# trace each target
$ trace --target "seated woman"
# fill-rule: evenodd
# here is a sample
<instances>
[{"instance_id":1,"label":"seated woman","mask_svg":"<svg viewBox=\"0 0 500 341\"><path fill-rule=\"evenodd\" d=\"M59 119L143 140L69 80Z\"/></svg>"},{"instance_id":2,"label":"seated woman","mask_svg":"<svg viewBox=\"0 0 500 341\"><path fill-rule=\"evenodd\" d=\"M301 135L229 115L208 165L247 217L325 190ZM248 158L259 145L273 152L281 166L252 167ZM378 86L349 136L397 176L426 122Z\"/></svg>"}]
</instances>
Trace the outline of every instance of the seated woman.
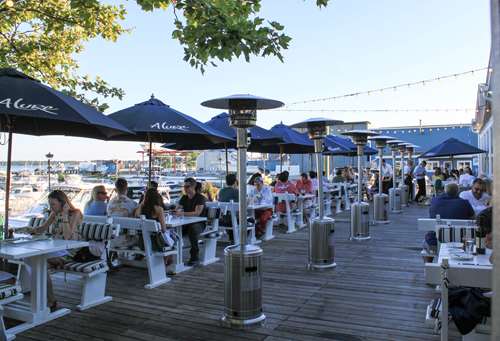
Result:
<instances>
[{"instance_id":1,"label":"seated woman","mask_svg":"<svg viewBox=\"0 0 500 341\"><path fill-rule=\"evenodd\" d=\"M298 195L298 191L296 187L293 183L288 180L289 178L289 174L287 171L283 171L285 172L280 173L276 184L274 187L274 192L277 193L286 193ZM285 204L283 202L279 202L277 207L277 211L282 212L286 212Z\"/></svg>"},{"instance_id":2,"label":"seated woman","mask_svg":"<svg viewBox=\"0 0 500 341\"><path fill-rule=\"evenodd\" d=\"M107 216L107 206L108 198L106 189L104 185L99 185L94 187L92 191L91 198L85 205L84 210L84 215L88 215Z\"/></svg>"},{"instance_id":3,"label":"seated woman","mask_svg":"<svg viewBox=\"0 0 500 341\"><path fill-rule=\"evenodd\" d=\"M168 233L165 223L165 214L163 206L163 198L155 188L149 188L145 193L143 202L138 207L135 212L135 216L139 218L142 214L148 219L156 220L160 225L160 229L163 234ZM165 265L169 266L172 262L172 256L164 256Z\"/></svg>"},{"instance_id":4,"label":"seated woman","mask_svg":"<svg viewBox=\"0 0 500 341\"><path fill-rule=\"evenodd\" d=\"M444 190L444 186L443 183L444 179L444 175L439 167L436 167L434 170L434 174L432 178L432 182L434 187L435 194L438 195L442 194Z\"/></svg>"},{"instance_id":5,"label":"seated woman","mask_svg":"<svg viewBox=\"0 0 500 341\"><path fill-rule=\"evenodd\" d=\"M255 204L273 205L273 198L271 190L269 186L264 185L263 177L259 175L254 178L254 185L249 194L250 201ZM273 211L270 207L266 209L259 209L255 210L256 225L255 232L257 238L259 238L265 234L265 230L267 222L272 218Z\"/></svg>"},{"instance_id":6,"label":"seated woman","mask_svg":"<svg viewBox=\"0 0 500 341\"><path fill-rule=\"evenodd\" d=\"M78 239L77 227L82 221L83 217L81 211L74 207L65 193L59 190L54 190L49 194L48 198L50 210L49 216L46 222L34 230L34 234L41 234L49 231L49 226L53 238L57 239L72 240ZM51 255L47 260L49 268L55 269L62 268L65 262L69 260L70 254L68 251L61 251ZM57 302L54 295L50 276L47 276L47 298L48 304L51 310L57 309Z\"/></svg>"}]
</instances>

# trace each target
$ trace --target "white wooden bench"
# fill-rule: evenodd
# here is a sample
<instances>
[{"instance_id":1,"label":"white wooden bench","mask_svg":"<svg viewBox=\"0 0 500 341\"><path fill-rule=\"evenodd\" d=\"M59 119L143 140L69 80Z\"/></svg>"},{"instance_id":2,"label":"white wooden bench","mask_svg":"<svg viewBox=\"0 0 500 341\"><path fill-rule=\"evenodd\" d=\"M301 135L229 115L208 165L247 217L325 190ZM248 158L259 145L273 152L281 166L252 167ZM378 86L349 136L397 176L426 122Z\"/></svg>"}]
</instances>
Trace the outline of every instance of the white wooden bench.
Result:
<instances>
[{"instance_id":1,"label":"white wooden bench","mask_svg":"<svg viewBox=\"0 0 500 341\"><path fill-rule=\"evenodd\" d=\"M219 229L219 222L221 209L217 206L218 207L211 207L207 206L207 222L206 227L204 231L200 233L199 247L200 253L200 264L204 266L214 263L220 260L216 255L217 242L221 237L221 233Z\"/></svg>"},{"instance_id":2,"label":"white wooden bench","mask_svg":"<svg viewBox=\"0 0 500 341\"><path fill-rule=\"evenodd\" d=\"M278 204L282 202L285 206L285 212L279 212L277 209L276 211L279 218L279 223L285 225L287 229L286 233L291 233L296 232L298 228L302 228L304 226L303 221L303 212L298 211L292 212L291 207L291 202L296 201L296 197L294 194L286 193L273 193L274 197L277 198Z\"/></svg>"},{"instance_id":3,"label":"white wooden bench","mask_svg":"<svg viewBox=\"0 0 500 341\"><path fill-rule=\"evenodd\" d=\"M82 290L81 302L76 308L81 311L111 301L111 297L105 295L108 268L107 261L108 250L111 239L119 234L120 226L111 222L104 217L104 219L89 219L84 217L83 222L78 227L78 233L81 239L86 241L98 243L104 243L104 252L101 259L84 263L72 261L65 264L63 269L57 269L53 273L62 273L71 275L77 278L81 284ZM30 275L23 262L16 262L20 266L18 278L22 284L23 293L31 290L28 279ZM46 221L46 217L31 217L28 228L37 228Z\"/></svg>"},{"instance_id":4,"label":"white wooden bench","mask_svg":"<svg viewBox=\"0 0 500 341\"><path fill-rule=\"evenodd\" d=\"M9 341L15 338L14 334L9 333L9 329L6 329L3 318L4 311L3 306L16 301L23 299L23 296L21 288L16 282L15 284L1 283L0 286L0 329L1 327L0 336L0 341ZM7 278L15 278L11 274L2 272L0 272L2 279Z\"/></svg>"},{"instance_id":5,"label":"white wooden bench","mask_svg":"<svg viewBox=\"0 0 500 341\"><path fill-rule=\"evenodd\" d=\"M448 287L453 286L459 286L483 288L491 288L492 284L492 268L455 267L449 266L447 259L444 263L446 268L444 270L441 264L433 263L429 263L425 265L426 282L436 285L441 285L441 307L438 319L430 317L431 306L428 306L426 316L426 323L434 326L437 332L440 328L441 340L448 340L448 320L449 310ZM463 336L462 341L490 341L491 326L488 324L478 324L472 332ZM443 275L446 275L447 283L443 280Z\"/></svg>"},{"instance_id":6,"label":"white wooden bench","mask_svg":"<svg viewBox=\"0 0 500 341\"><path fill-rule=\"evenodd\" d=\"M231 218L231 226L219 225L220 229L227 234L227 230L231 230L233 235L234 245L239 245L240 239L240 229L238 221L239 209L239 202L229 201L231 202L209 202L206 204L209 209L213 209L218 208L220 216L225 215L229 213ZM255 224L247 224L247 233L250 232L250 243L254 244L258 241L255 236Z\"/></svg>"},{"instance_id":7,"label":"white wooden bench","mask_svg":"<svg viewBox=\"0 0 500 341\"><path fill-rule=\"evenodd\" d=\"M112 238L118 235L120 226L114 223L103 223L89 222L84 220L78 227L78 232L81 240L90 242L104 243L105 246L102 258L94 261L80 262L72 261L65 264L63 269L55 270L61 272L81 278L82 292L81 302L77 307L78 310L82 311L101 304L111 301L112 297L105 295L107 275L109 268L107 263L107 259L109 244Z\"/></svg>"},{"instance_id":8,"label":"white wooden bench","mask_svg":"<svg viewBox=\"0 0 500 341\"><path fill-rule=\"evenodd\" d=\"M166 275L166 269L164 261L164 257L177 254L176 248L167 248L161 251L154 251L153 248L151 238L155 233L162 233L158 221L147 219L143 216L140 218L112 217L113 224L119 224L121 229L126 229L129 231L141 232L143 242L144 246L144 250L140 250L128 248L113 248L112 251L117 252L124 264L137 267L147 268L148 274L148 282L145 286L146 289L151 289L171 281ZM136 255L142 255L145 261L138 261L130 258Z\"/></svg>"},{"instance_id":9,"label":"white wooden bench","mask_svg":"<svg viewBox=\"0 0 500 341\"><path fill-rule=\"evenodd\" d=\"M467 239L473 239L475 236L476 224L475 220L444 219L420 218L418 220L418 231L434 231L438 242L436 247L438 251L441 243L452 242L461 242ZM421 256L430 260L438 254L431 253L424 249L421 253Z\"/></svg>"}]
</instances>

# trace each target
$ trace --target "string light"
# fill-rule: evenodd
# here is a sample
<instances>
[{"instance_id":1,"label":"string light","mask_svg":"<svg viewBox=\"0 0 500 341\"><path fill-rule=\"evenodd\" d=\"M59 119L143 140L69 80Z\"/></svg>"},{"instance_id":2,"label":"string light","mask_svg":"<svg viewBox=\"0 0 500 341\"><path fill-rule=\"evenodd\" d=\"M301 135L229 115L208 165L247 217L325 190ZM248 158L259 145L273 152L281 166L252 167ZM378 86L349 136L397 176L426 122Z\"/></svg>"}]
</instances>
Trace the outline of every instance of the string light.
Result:
<instances>
[{"instance_id":1,"label":"string light","mask_svg":"<svg viewBox=\"0 0 500 341\"><path fill-rule=\"evenodd\" d=\"M335 108L327 109L290 109L285 108L281 109L274 109L275 111L296 112L358 112L474 112L478 110L471 108L446 108L426 109L418 108L412 109L410 108L406 109L402 108L398 108L392 109L393 108L379 109L361 109L357 108L347 109L333 109Z\"/></svg>"},{"instance_id":2,"label":"string light","mask_svg":"<svg viewBox=\"0 0 500 341\"><path fill-rule=\"evenodd\" d=\"M395 92L397 88L405 87L409 87L417 85L425 86L426 83L435 82L440 81L444 79L454 78L455 79L459 77L474 74L475 72L487 70L490 74L493 70L492 68L484 67L463 72L446 75L439 76L432 78L418 81L414 82L404 83L386 87L381 88L355 92L342 95L327 97L306 100L293 102L286 104L289 106L300 104L319 102L326 101L330 101L338 99L351 97L355 97L359 95L369 95L375 92L379 92L381 93L385 90L393 89Z\"/></svg>"}]
</instances>

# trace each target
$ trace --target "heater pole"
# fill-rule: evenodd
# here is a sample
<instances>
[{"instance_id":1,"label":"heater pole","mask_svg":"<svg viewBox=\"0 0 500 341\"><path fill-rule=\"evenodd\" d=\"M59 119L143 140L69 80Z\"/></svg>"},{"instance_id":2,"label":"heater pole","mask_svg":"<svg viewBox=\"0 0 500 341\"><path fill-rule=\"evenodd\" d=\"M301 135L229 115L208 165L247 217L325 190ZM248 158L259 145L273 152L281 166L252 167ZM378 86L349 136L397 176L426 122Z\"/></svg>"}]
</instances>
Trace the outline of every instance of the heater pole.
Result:
<instances>
[{"instance_id":1,"label":"heater pole","mask_svg":"<svg viewBox=\"0 0 500 341\"><path fill-rule=\"evenodd\" d=\"M363 174L362 165L363 149L363 145L358 144L357 146L358 162L358 186L357 201L359 202L363 201L361 200L362 196L361 197L362 190L362 180Z\"/></svg>"},{"instance_id":2,"label":"heater pole","mask_svg":"<svg viewBox=\"0 0 500 341\"><path fill-rule=\"evenodd\" d=\"M240 235L240 246L243 254L246 247L247 221L247 199L246 176L246 165L247 137L247 128L237 128L237 140L238 162L237 166L238 168L239 194L239 213Z\"/></svg>"},{"instance_id":3,"label":"heater pole","mask_svg":"<svg viewBox=\"0 0 500 341\"><path fill-rule=\"evenodd\" d=\"M316 161L317 165L318 175L318 191L319 213L319 219L324 219L324 213L325 209L323 199L324 201L323 180L323 171L322 173L323 165L323 161L321 153L322 145L322 139L314 139L314 144Z\"/></svg>"}]
</instances>

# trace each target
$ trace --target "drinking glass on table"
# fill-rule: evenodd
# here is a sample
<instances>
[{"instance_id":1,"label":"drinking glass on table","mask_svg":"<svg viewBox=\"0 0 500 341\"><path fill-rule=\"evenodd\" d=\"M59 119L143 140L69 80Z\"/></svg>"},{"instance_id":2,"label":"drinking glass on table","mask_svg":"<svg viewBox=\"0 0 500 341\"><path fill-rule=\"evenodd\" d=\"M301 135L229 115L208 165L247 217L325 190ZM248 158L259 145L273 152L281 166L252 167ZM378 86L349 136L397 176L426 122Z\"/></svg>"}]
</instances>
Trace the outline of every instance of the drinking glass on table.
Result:
<instances>
[{"instance_id":1,"label":"drinking glass on table","mask_svg":"<svg viewBox=\"0 0 500 341\"><path fill-rule=\"evenodd\" d=\"M184 215L184 210L183 208L179 208L176 210L176 214L179 218L183 219Z\"/></svg>"},{"instance_id":2,"label":"drinking glass on table","mask_svg":"<svg viewBox=\"0 0 500 341\"><path fill-rule=\"evenodd\" d=\"M472 255L474 251L474 245L475 241L471 239L467 239L464 244L465 244L465 253L468 255Z\"/></svg>"}]
</instances>

